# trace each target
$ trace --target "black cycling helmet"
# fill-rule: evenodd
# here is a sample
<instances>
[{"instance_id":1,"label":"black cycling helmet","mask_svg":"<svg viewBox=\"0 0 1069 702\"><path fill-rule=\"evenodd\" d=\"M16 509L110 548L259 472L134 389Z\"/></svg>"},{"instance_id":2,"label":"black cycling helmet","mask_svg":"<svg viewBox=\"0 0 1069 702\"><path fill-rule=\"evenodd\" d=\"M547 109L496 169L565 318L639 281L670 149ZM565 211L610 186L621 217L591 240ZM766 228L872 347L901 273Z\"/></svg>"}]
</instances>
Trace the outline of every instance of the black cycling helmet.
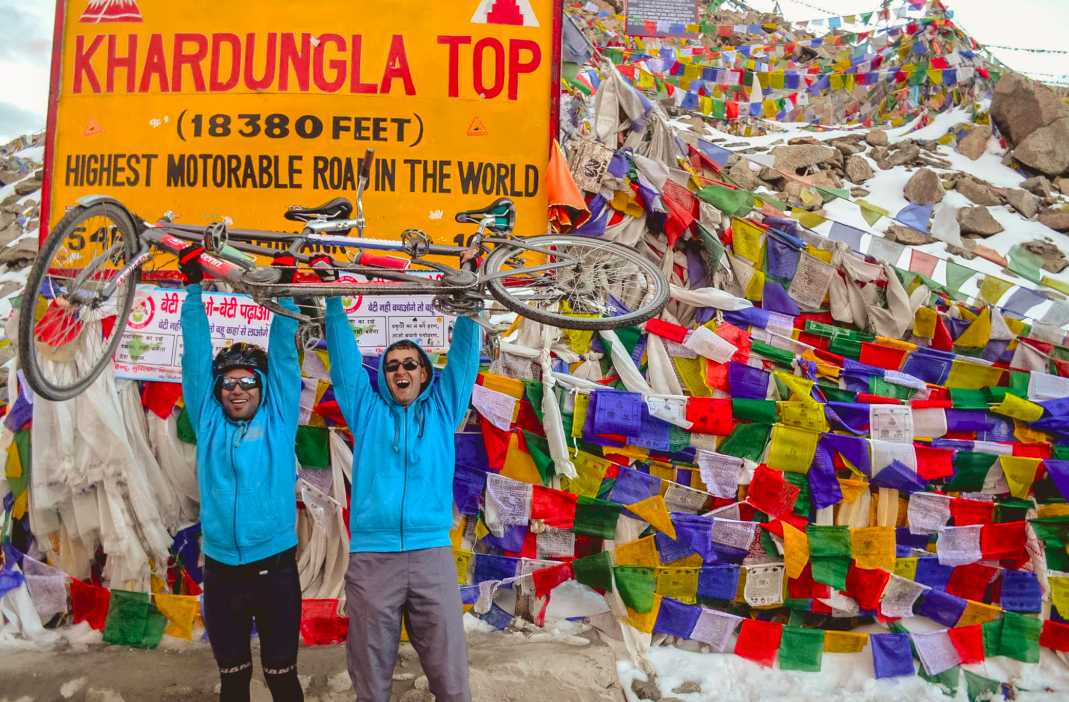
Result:
<instances>
[{"instance_id":1,"label":"black cycling helmet","mask_svg":"<svg viewBox=\"0 0 1069 702\"><path fill-rule=\"evenodd\" d=\"M228 371L237 368L242 368L257 371L266 377L268 362L267 353L260 347L253 344L238 342L220 350L213 360L213 377L218 378Z\"/></svg>"}]
</instances>

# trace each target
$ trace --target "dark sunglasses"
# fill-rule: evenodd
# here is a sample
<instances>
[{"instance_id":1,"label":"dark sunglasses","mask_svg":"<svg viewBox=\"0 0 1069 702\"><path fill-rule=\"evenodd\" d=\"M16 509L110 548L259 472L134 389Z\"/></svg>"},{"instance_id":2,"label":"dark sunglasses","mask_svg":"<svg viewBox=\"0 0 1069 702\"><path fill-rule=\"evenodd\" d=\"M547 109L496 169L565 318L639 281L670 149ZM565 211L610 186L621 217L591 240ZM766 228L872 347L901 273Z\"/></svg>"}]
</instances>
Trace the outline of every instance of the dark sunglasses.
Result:
<instances>
[{"instance_id":1,"label":"dark sunglasses","mask_svg":"<svg viewBox=\"0 0 1069 702\"><path fill-rule=\"evenodd\" d=\"M243 390L249 391L260 387L260 380L255 376L245 376L247 377L235 378L228 377L222 378L219 382L221 389L230 392L240 385Z\"/></svg>"},{"instance_id":2,"label":"dark sunglasses","mask_svg":"<svg viewBox=\"0 0 1069 702\"><path fill-rule=\"evenodd\" d=\"M406 371L413 371L422 367L422 364L411 358L407 358L402 361L395 360L387 362L384 367L385 371L389 373L397 372L399 368L403 367Z\"/></svg>"}]
</instances>

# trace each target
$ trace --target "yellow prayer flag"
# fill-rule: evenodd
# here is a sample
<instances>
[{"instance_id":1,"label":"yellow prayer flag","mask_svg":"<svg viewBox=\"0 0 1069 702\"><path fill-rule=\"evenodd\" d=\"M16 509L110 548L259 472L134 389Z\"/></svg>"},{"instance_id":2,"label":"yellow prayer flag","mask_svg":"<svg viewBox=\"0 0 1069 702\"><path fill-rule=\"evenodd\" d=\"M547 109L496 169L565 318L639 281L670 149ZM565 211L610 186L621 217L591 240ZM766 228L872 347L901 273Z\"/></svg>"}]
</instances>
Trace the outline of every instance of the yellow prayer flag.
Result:
<instances>
[{"instance_id":1,"label":"yellow prayer flag","mask_svg":"<svg viewBox=\"0 0 1069 702\"><path fill-rule=\"evenodd\" d=\"M613 558L615 565L623 565L647 567L658 567L660 563L654 536L651 535L634 541L616 544Z\"/></svg>"},{"instance_id":2,"label":"yellow prayer flag","mask_svg":"<svg viewBox=\"0 0 1069 702\"><path fill-rule=\"evenodd\" d=\"M655 593L653 596L653 602L649 612L645 613L639 613L627 607L628 618L628 623L635 628L645 633L651 633L659 612L662 597Z\"/></svg>"},{"instance_id":3,"label":"yellow prayer flag","mask_svg":"<svg viewBox=\"0 0 1069 702\"><path fill-rule=\"evenodd\" d=\"M783 520L782 524L783 530L784 561L786 573L789 578L800 578L809 559L809 550L807 534Z\"/></svg>"},{"instance_id":4,"label":"yellow prayer flag","mask_svg":"<svg viewBox=\"0 0 1069 702\"><path fill-rule=\"evenodd\" d=\"M1002 401L990 408L991 412L1008 416L1021 421L1030 423L1038 420L1043 416L1044 408L1038 404L1010 393L1006 393Z\"/></svg>"},{"instance_id":5,"label":"yellow prayer flag","mask_svg":"<svg viewBox=\"0 0 1069 702\"><path fill-rule=\"evenodd\" d=\"M951 369L945 385L950 388L967 389L979 389L998 386L1003 370L996 367L970 362L957 358L951 363Z\"/></svg>"},{"instance_id":6,"label":"yellow prayer flag","mask_svg":"<svg viewBox=\"0 0 1069 702\"><path fill-rule=\"evenodd\" d=\"M827 432L829 427L824 411L824 405L811 401L782 401L776 403L780 422L785 425L817 432Z\"/></svg>"},{"instance_id":7,"label":"yellow prayer flag","mask_svg":"<svg viewBox=\"0 0 1069 702\"><path fill-rule=\"evenodd\" d=\"M192 640L193 626L195 618L199 611L199 596L190 596L155 593L153 597L156 608L167 618L168 623L164 631L167 635L186 640Z\"/></svg>"},{"instance_id":8,"label":"yellow prayer flag","mask_svg":"<svg viewBox=\"0 0 1069 702\"><path fill-rule=\"evenodd\" d=\"M771 467L786 471L800 473L807 473L814 458L817 443L820 437L819 433L777 424L772 429L767 464Z\"/></svg>"},{"instance_id":9,"label":"yellow prayer flag","mask_svg":"<svg viewBox=\"0 0 1069 702\"><path fill-rule=\"evenodd\" d=\"M473 559L473 552L453 548L453 552L458 584L466 584L469 578L470 566Z\"/></svg>"},{"instance_id":10,"label":"yellow prayer flag","mask_svg":"<svg viewBox=\"0 0 1069 702\"><path fill-rule=\"evenodd\" d=\"M754 302L761 302L763 299L763 294L766 276L763 270L754 270L753 275L751 276L744 292L744 297Z\"/></svg>"},{"instance_id":11,"label":"yellow prayer flag","mask_svg":"<svg viewBox=\"0 0 1069 702\"><path fill-rule=\"evenodd\" d=\"M808 211L801 208L792 208L791 212L791 216L807 228L812 229L817 227L828 220L819 212ZM814 252L813 247L807 247L807 252L826 263L830 263L832 251L819 250L820 254Z\"/></svg>"},{"instance_id":12,"label":"yellow prayer flag","mask_svg":"<svg viewBox=\"0 0 1069 702\"><path fill-rule=\"evenodd\" d=\"M868 490L869 484L862 480L849 479L845 478L837 478L843 495L843 502L848 504L852 503L864 492Z\"/></svg>"},{"instance_id":13,"label":"yellow prayer flag","mask_svg":"<svg viewBox=\"0 0 1069 702\"><path fill-rule=\"evenodd\" d=\"M864 199L855 201L859 208L863 218L871 226L875 225L881 218L889 216L889 211L883 208L868 202Z\"/></svg>"},{"instance_id":14,"label":"yellow prayer flag","mask_svg":"<svg viewBox=\"0 0 1069 702\"><path fill-rule=\"evenodd\" d=\"M482 372L480 376L482 380L482 385L487 388L510 396L517 399L523 399L525 396L525 385L523 381L518 379L508 377L488 372Z\"/></svg>"},{"instance_id":15,"label":"yellow prayer flag","mask_svg":"<svg viewBox=\"0 0 1069 702\"><path fill-rule=\"evenodd\" d=\"M896 551L895 528L877 526L873 527L850 529L851 545L851 552L859 568L893 570L896 566Z\"/></svg>"},{"instance_id":16,"label":"yellow prayer flag","mask_svg":"<svg viewBox=\"0 0 1069 702\"><path fill-rule=\"evenodd\" d=\"M1050 576L1048 580L1051 590L1051 601L1054 606L1063 617L1069 614L1069 576Z\"/></svg>"},{"instance_id":17,"label":"yellow prayer flag","mask_svg":"<svg viewBox=\"0 0 1069 702\"><path fill-rule=\"evenodd\" d=\"M789 390L790 396L783 399L806 401L817 405L811 394L815 382L792 374L783 370L776 369L773 373L775 379Z\"/></svg>"},{"instance_id":18,"label":"yellow prayer flag","mask_svg":"<svg viewBox=\"0 0 1069 702\"><path fill-rule=\"evenodd\" d=\"M656 576L656 593L664 597L669 597L693 605L696 601L696 597L700 568L663 566L657 569Z\"/></svg>"},{"instance_id":19,"label":"yellow prayer flag","mask_svg":"<svg viewBox=\"0 0 1069 702\"><path fill-rule=\"evenodd\" d=\"M474 531L476 542L481 540L491 533L485 522L482 518L476 520Z\"/></svg>"},{"instance_id":20,"label":"yellow prayer flag","mask_svg":"<svg viewBox=\"0 0 1069 702\"><path fill-rule=\"evenodd\" d=\"M1037 430L1015 419L1014 437L1019 441L1026 443L1052 443L1052 437L1049 433Z\"/></svg>"},{"instance_id":21,"label":"yellow prayer flag","mask_svg":"<svg viewBox=\"0 0 1069 702\"><path fill-rule=\"evenodd\" d=\"M985 307L980 314L954 342L954 346L965 348L985 348L989 342L992 328L990 308Z\"/></svg>"},{"instance_id":22,"label":"yellow prayer flag","mask_svg":"<svg viewBox=\"0 0 1069 702\"><path fill-rule=\"evenodd\" d=\"M701 397L708 397L713 394L705 382L703 376L704 358L686 358L677 356L672 358L672 361L680 380L690 395Z\"/></svg>"},{"instance_id":23,"label":"yellow prayer flag","mask_svg":"<svg viewBox=\"0 0 1069 702\"><path fill-rule=\"evenodd\" d=\"M841 368L816 356L812 351L807 350L801 355L804 359L814 363L818 375L825 378L838 379L841 374Z\"/></svg>"},{"instance_id":24,"label":"yellow prayer flag","mask_svg":"<svg viewBox=\"0 0 1069 702\"><path fill-rule=\"evenodd\" d=\"M509 440L509 444L503 468L500 474L511 479L535 485L541 485L542 481L541 476L530 454L519 448L519 437L517 433L511 433Z\"/></svg>"},{"instance_id":25,"label":"yellow prayer flag","mask_svg":"<svg viewBox=\"0 0 1069 702\"><path fill-rule=\"evenodd\" d=\"M18 520L25 516L28 508L29 489L25 490L14 500L12 508L12 518Z\"/></svg>"},{"instance_id":26,"label":"yellow prayer flag","mask_svg":"<svg viewBox=\"0 0 1069 702\"><path fill-rule=\"evenodd\" d=\"M921 306L916 310L913 328L914 335L921 338L930 339L934 336L937 322L937 312L932 308Z\"/></svg>"},{"instance_id":27,"label":"yellow prayer flag","mask_svg":"<svg viewBox=\"0 0 1069 702\"><path fill-rule=\"evenodd\" d=\"M23 469L17 443L12 440L8 448L5 466L5 475L7 479L12 480L21 478L23 474Z\"/></svg>"},{"instance_id":28,"label":"yellow prayer flag","mask_svg":"<svg viewBox=\"0 0 1069 702\"><path fill-rule=\"evenodd\" d=\"M1069 503L1050 503L1052 504L1037 505L1037 516L1041 519L1045 518L1069 516Z\"/></svg>"},{"instance_id":29,"label":"yellow prayer flag","mask_svg":"<svg viewBox=\"0 0 1069 702\"><path fill-rule=\"evenodd\" d=\"M959 627L980 624L997 619L1002 616L1002 609L997 606L985 604L971 600L967 600L967 605L959 620L956 625Z\"/></svg>"},{"instance_id":30,"label":"yellow prayer flag","mask_svg":"<svg viewBox=\"0 0 1069 702\"><path fill-rule=\"evenodd\" d=\"M575 395L573 411L573 418L571 432L572 438L581 438L583 435L583 428L586 420L586 416L590 397L588 394L580 393Z\"/></svg>"},{"instance_id":31,"label":"yellow prayer flag","mask_svg":"<svg viewBox=\"0 0 1069 702\"><path fill-rule=\"evenodd\" d=\"M986 275L981 283L979 291L982 299L992 305L996 304L1006 291L1013 287L1012 283L991 275Z\"/></svg>"},{"instance_id":32,"label":"yellow prayer flag","mask_svg":"<svg viewBox=\"0 0 1069 702\"><path fill-rule=\"evenodd\" d=\"M677 470L672 464L656 461L649 462L649 474L664 481L676 482ZM663 495L668 486L666 482L661 484L661 494Z\"/></svg>"},{"instance_id":33,"label":"yellow prayer flag","mask_svg":"<svg viewBox=\"0 0 1069 702\"><path fill-rule=\"evenodd\" d=\"M578 354L585 354L590 348L594 332L590 331L561 329L561 332L567 342L569 349Z\"/></svg>"},{"instance_id":34,"label":"yellow prayer flag","mask_svg":"<svg viewBox=\"0 0 1069 702\"><path fill-rule=\"evenodd\" d=\"M675 540L677 536L676 531L670 517L664 498L660 495L655 495L628 505L627 509L640 518L648 523L655 529Z\"/></svg>"},{"instance_id":35,"label":"yellow prayer flag","mask_svg":"<svg viewBox=\"0 0 1069 702\"><path fill-rule=\"evenodd\" d=\"M645 213L642 206L638 202L633 192L624 190L618 190L613 192L613 197L611 203L612 208L629 216L638 218L644 216Z\"/></svg>"},{"instance_id":36,"label":"yellow prayer flag","mask_svg":"<svg viewBox=\"0 0 1069 702\"><path fill-rule=\"evenodd\" d=\"M1042 459L1038 458L1018 456L1000 455L998 459L1012 496L1022 499L1027 499Z\"/></svg>"},{"instance_id":37,"label":"yellow prayer flag","mask_svg":"<svg viewBox=\"0 0 1069 702\"><path fill-rule=\"evenodd\" d=\"M700 109L703 114L712 114L714 107L713 100L711 96L699 96Z\"/></svg>"},{"instance_id":38,"label":"yellow prayer flag","mask_svg":"<svg viewBox=\"0 0 1069 702\"><path fill-rule=\"evenodd\" d=\"M758 226L751 222L737 217L732 217L731 222L733 238L732 243L732 249L734 254L743 258L758 267L763 267L763 250L765 234Z\"/></svg>"},{"instance_id":39,"label":"yellow prayer flag","mask_svg":"<svg viewBox=\"0 0 1069 702\"><path fill-rule=\"evenodd\" d=\"M824 641L824 652L833 653L859 653L863 651L868 643L868 633L863 633L842 631L826 630Z\"/></svg>"},{"instance_id":40,"label":"yellow prayer flag","mask_svg":"<svg viewBox=\"0 0 1069 702\"><path fill-rule=\"evenodd\" d=\"M1025 322L1022 320L1009 317L1004 317L1004 321L1012 333L1017 336L1022 336L1025 332Z\"/></svg>"},{"instance_id":41,"label":"yellow prayer flag","mask_svg":"<svg viewBox=\"0 0 1069 702\"><path fill-rule=\"evenodd\" d=\"M588 497L596 497L606 472L611 464L608 460L583 451L578 451L576 455L571 458L577 472L577 478L561 477L561 486L564 490Z\"/></svg>"},{"instance_id":42,"label":"yellow prayer flag","mask_svg":"<svg viewBox=\"0 0 1069 702\"><path fill-rule=\"evenodd\" d=\"M935 85L941 85L943 82L943 73L941 69L933 69L931 68L927 70L927 77L930 82Z\"/></svg>"},{"instance_id":43,"label":"yellow prayer flag","mask_svg":"<svg viewBox=\"0 0 1069 702\"><path fill-rule=\"evenodd\" d=\"M906 557L904 558L896 558L894 566L894 574L909 580L915 580L918 557Z\"/></svg>"},{"instance_id":44,"label":"yellow prayer flag","mask_svg":"<svg viewBox=\"0 0 1069 702\"><path fill-rule=\"evenodd\" d=\"M768 81L771 88L777 90L784 88L785 78L785 71L781 70L770 72Z\"/></svg>"},{"instance_id":45,"label":"yellow prayer flag","mask_svg":"<svg viewBox=\"0 0 1069 702\"><path fill-rule=\"evenodd\" d=\"M603 453L611 453L615 455L622 456L644 460L648 458L649 454L649 449L629 445L620 447L602 447Z\"/></svg>"}]
</instances>

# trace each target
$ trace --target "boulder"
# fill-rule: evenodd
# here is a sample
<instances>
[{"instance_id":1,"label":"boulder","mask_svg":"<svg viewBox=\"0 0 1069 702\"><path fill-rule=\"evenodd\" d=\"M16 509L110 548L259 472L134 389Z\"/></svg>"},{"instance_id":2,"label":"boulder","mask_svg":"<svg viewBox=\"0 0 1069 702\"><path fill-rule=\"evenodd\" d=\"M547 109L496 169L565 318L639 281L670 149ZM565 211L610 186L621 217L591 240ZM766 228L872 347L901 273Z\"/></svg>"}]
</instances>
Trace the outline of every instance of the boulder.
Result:
<instances>
[{"instance_id":1,"label":"boulder","mask_svg":"<svg viewBox=\"0 0 1069 702\"><path fill-rule=\"evenodd\" d=\"M885 237L900 244L907 245L923 245L936 241L934 238L922 232L902 225L895 224L890 226L884 233Z\"/></svg>"},{"instance_id":2,"label":"boulder","mask_svg":"<svg viewBox=\"0 0 1069 702\"><path fill-rule=\"evenodd\" d=\"M1041 259L1043 269L1053 273L1059 273L1069 266L1069 261L1064 254L1053 242L1038 239L1023 244L1024 249Z\"/></svg>"},{"instance_id":3,"label":"boulder","mask_svg":"<svg viewBox=\"0 0 1069 702\"><path fill-rule=\"evenodd\" d=\"M994 218L986 207L979 206L962 208L957 215L962 234L971 234L986 237L1005 231L1000 223Z\"/></svg>"},{"instance_id":4,"label":"boulder","mask_svg":"<svg viewBox=\"0 0 1069 702\"><path fill-rule=\"evenodd\" d=\"M1060 177L1055 180L1054 185L1063 195L1069 196L1069 177Z\"/></svg>"},{"instance_id":5,"label":"boulder","mask_svg":"<svg viewBox=\"0 0 1069 702\"><path fill-rule=\"evenodd\" d=\"M1037 129L1030 134L1014 149L1013 154L1018 161L1048 176L1057 176L1069 170L1069 116L1065 116Z\"/></svg>"},{"instance_id":6,"label":"boulder","mask_svg":"<svg viewBox=\"0 0 1069 702\"><path fill-rule=\"evenodd\" d=\"M856 184L863 183L874 176L874 171L866 158L858 154L853 154L847 160L845 166L845 174L848 180Z\"/></svg>"},{"instance_id":7,"label":"boulder","mask_svg":"<svg viewBox=\"0 0 1069 702\"><path fill-rule=\"evenodd\" d=\"M907 200L915 204L936 204L943 200L945 193L939 177L935 172L927 168L920 168L908 181L904 189L904 195Z\"/></svg>"},{"instance_id":8,"label":"boulder","mask_svg":"<svg viewBox=\"0 0 1069 702\"><path fill-rule=\"evenodd\" d=\"M774 169L785 173L802 174L806 169L825 163L832 163L843 157L838 150L832 147L820 145L788 145L775 147L771 152L774 159Z\"/></svg>"},{"instance_id":9,"label":"boulder","mask_svg":"<svg viewBox=\"0 0 1069 702\"><path fill-rule=\"evenodd\" d=\"M1016 73L1007 72L999 81L996 86L990 110L992 118L1002 134L1006 136L1013 145L1021 144L1027 137L1040 128L1066 115L1066 112L1055 93L1050 88Z\"/></svg>"},{"instance_id":10,"label":"boulder","mask_svg":"<svg viewBox=\"0 0 1069 702\"><path fill-rule=\"evenodd\" d=\"M1003 195L1009 205L1020 214L1025 217L1030 219L1034 217L1038 211L1040 199L1035 195L1023 189L1004 189Z\"/></svg>"},{"instance_id":11,"label":"boulder","mask_svg":"<svg viewBox=\"0 0 1069 702\"><path fill-rule=\"evenodd\" d=\"M905 143L888 156L887 161L890 167L908 164L920 157L920 148L917 144L911 143Z\"/></svg>"},{"instance_id":12,"label":"boulder","mask_svg":"<svg viewBox=\"0 0 1069 702\"><path fill-rule=\"evenodd\" d=\"M748 160L739 157L732 167L728 169L727 174L735 184L744 189L752 191L758 187L759 183L755 173L751 168Z\"/></svg>"},{"instance_id":13,"label":"boulder","mask_svg":"<svg viewBox=\"0 0 1069 702\"><path fill-rule=\"evenodd\" d=\"M875 128L866 133L865 140L870 146L888 146L889 140L886 132L882 129Z\"/></svg>"},{"instance_id":14,"label":"boulder","mask_svg":"<svg viewBox=\"0 0 1069 702\"><path fill-rule=\"evenodd\" d=\"M15 194L22 196L28 195L41 189L42 185L42 181L40 179L30 178L29 179L21 181L15 185L14 190Z\"/></svg>"},{"instance_id":15,"label":"boulder","mask_svg":"<svg viewBox=\"0 0 1069 702\"><path fill-rule=\"evenodd\" d=\"M1041 175L1029 178L1021 182L1020 187L1029 192L1040 197L1048 197L1052 195L1053 191L1051 183L1046 177Z\"/></svg>"},{"instance_id":16,"label":"boulder","mask_svg":"<svg viewBox=\"0 0 1069 702\"><path fill-rule=\"evenodd\" d=\"M0 264L5 264L16 267L34 260L37 255L37 244L36 237L32 236L27 236L20 239L12 245L9 245L0 250Z\"/></svg>"},{"instance_id":17,"label":"boulder","mask_svg":"<svg viewBox=\"0 0 1069 702\"><path fill-rule=\"evenodd\" d=\"M1069 232L1069 211L1061 210L1051 210L1039 214L1039 222L1044 225L1056 231L1063 232Z\"/></svg>"},{"instance_id":18,"label":"boulder","mask_svg":"<svg viewBox=\"0 0 1069 702\"><path fill-rule=\"evenodd\" d=\"M986 183L970 176L966 175L958 179L955 186L956 190L977 205L992 206L1002 204L994 190Z\"/></svg>"},{"instance_id":19,"label":"boulder","mask_svg":"<svg viewBox=\"0 0 1069 702\"><path fill-rule=\"evenodd\" d=\"M959 141L956 146L957 151L972 160L976 160L985 153L988 142L992 134L990 125L976 125L970 130L968 134Z\"/></svg>"}]
</instances>

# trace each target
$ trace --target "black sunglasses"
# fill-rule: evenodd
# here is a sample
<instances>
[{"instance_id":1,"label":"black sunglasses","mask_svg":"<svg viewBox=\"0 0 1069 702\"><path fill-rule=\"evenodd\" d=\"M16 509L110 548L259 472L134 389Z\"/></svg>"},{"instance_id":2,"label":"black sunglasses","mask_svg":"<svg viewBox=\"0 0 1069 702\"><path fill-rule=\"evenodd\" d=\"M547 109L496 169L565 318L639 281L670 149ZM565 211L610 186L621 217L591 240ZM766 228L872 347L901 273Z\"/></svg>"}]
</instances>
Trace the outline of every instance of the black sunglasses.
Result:
<instances>
[{"instance_id":1,"label":"black sunglasses","mask_svg":"<svg viewBox=\"0 0 1069 702\"><path fill-rule=\"evenodd\" d=\"M247 376L239 378L234 378L230 377L222 378L219 382L221 389L230 392L240 385L242 389L248 391L260 387L260 380L255 376Z\"/></svg>"},{"instance_id":2,"label":"black sunglasses","mask_svg":"<svg viewBox=\"0 0 1069 702\"><path fill-rule=\"evenodd\" d=\"M411 358L407 358L402 361L394 360L387 362L384 367L385 371L392 374L402 367L408 371L413 371L422 367L421 363Z\"/></svg>"}]
</instances>

